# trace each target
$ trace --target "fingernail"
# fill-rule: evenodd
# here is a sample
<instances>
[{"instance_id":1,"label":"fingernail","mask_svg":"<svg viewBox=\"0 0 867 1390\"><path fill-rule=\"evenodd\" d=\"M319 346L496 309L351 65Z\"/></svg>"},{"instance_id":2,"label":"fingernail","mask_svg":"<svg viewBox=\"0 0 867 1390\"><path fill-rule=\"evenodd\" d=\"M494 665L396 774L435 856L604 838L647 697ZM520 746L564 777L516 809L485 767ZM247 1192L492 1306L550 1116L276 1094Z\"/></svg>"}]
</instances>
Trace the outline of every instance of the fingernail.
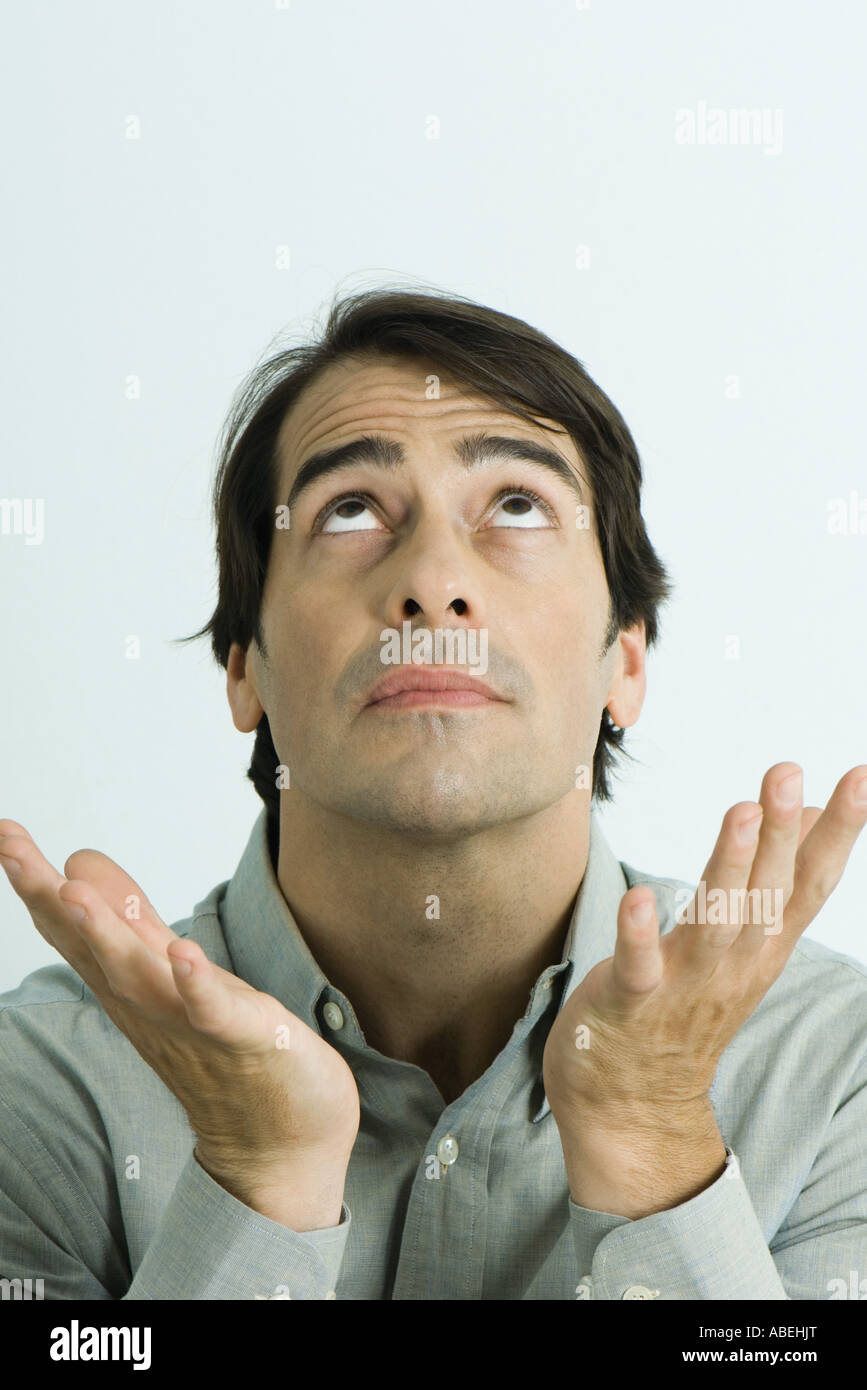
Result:
<instances>
[{"instance_id":1,"label":"fingernail","mask_svg":"<svg viewBox=\"0 0 867 1390\"><path fill-rule=\"evenodd\" d=\"M853 798L856 804L860 806L867 806L867 777L866 777L856 784Z\"/></svg>"},{"instance_id":2,"label":"fingernail","mask_svg":"<svg viewBox=\"0 0 867 1390\"><path fill-rule=\"evenodd\" d=\"M631 909L631 920L640 926L648 923L652 920L653 914L653 905L649 900L645 900Z\"/></svg>"},{"instance_id":3,"label":"fingernail","mask_svg":"<svg viewBox=\"0 0 867 1390\"><path fill-rule=\"evenodd\" d=\"M187 976L192 972L192 967L189 961L172 957L170 957L173 968L175 972L183 977Z\"/></svg>"},{"instance_id":4,"label":"fingernail","mask_svg":"<svg viewBox=\"0 0 867 1390\"><path fill-rule=\"evenodd\" d=\"M20 872L21 866L20 862L10 856L0 855L0 862L9 877L14 877Z\"/></svg>"},{"instance_id":5,"label":"fingernail","mask_svg":"<svg viewBox=\"0 0 867 1390\"><path fill-rule=\"evenodd\" d=\"M77 903L73 903L66 900L62 900L69 914L77 921L85 921L87 914L83 906Z\"/></svg>"},{"instance_id":6,"label":"fingernail","mask_svg":"<svg viewBox=\"0 0 867 1390\"><path fill-rule=\"evenodd\" d=\"M802 773L798 771L786 777L777 789L777 797L779 805L785 808L792 808L800 802L802 794Z\"/></svg>"}]
</instances>

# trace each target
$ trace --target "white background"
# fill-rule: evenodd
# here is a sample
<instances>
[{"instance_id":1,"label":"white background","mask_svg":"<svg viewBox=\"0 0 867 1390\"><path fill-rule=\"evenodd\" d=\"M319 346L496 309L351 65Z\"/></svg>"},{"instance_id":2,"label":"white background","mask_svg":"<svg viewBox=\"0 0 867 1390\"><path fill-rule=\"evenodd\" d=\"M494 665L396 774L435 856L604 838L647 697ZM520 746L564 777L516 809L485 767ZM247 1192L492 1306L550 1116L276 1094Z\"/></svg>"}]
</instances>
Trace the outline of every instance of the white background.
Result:
<instances>
[{"instance_id":1,"label":"white background","mask_svg":"<svg viewBox=\"0 0 867 1390\"><path fill-rule=\"evenodd\" d=\"M305 337L334 295L389 282L451 290L529 320L574 353L618 405L636 437L647 476L643 507L651 538L678 585L650 663L647 704L627 743L641 763L627 766L601 824L617 857L651 873L698 880L729 805L757 797L764 771L788 758L804 767L806 802L823 806L842 774L867 758L867 536L827 533L828 501L867 491L863 436L865 344L863 9L855 3L642 3L439 0L436 5L338 0L41 3L10 8L5 16L2 409L4 432L0 497L45 499L43 544L2 534L2 815L23 823L57 867L80 846L101 848L137 878L168 922L185 917L213 885L231 876L261 803L244 776L254 737L236 733L207 643L171 645L210 617L216 591L209 499L217 435L235 387L262 355ZM782 148L677 143L675 112L698 105L782 111ZM867 959L867 832L809 935L841 951ZM56 957L0 875L0 989ZM141 659L125 659L128 635L141 638ZM129 377L140 378L140 399L127 399ZM725 656L730 636L740 639L740 659Z\"/></svg>"}]
</instances>

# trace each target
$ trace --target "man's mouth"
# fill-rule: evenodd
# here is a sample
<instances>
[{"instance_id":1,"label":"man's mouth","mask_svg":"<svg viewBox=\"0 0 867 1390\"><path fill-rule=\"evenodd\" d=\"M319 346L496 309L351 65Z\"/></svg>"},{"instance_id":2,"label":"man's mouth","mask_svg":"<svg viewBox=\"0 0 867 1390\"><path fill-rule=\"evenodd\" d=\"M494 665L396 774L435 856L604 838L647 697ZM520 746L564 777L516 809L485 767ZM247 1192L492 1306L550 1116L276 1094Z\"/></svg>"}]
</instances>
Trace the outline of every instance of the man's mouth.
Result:
<instances>
[{"instance_id":1,"label":"man's mouth","mask_svg":"<svg viewBox=\"0 0 867 1390\"><path fill-rule=\"evenodd\" d=\"M421 670L417 668L404 667L392 672L374 686L368 697L366 708L391 709L429 705L456 707L489 706L505 701L485 682L455 670Z\"/></svg>"}]
</instances>

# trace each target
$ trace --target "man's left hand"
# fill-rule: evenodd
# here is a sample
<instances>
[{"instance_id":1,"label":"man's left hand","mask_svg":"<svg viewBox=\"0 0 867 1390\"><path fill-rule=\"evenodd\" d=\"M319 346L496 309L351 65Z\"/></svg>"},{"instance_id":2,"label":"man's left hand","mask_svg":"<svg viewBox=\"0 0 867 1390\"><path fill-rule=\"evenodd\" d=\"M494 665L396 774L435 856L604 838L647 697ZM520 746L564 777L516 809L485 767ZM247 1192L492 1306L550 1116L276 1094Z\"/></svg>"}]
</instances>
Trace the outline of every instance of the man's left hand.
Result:
<instances>
[{"instance_id":1,"label":"man's left hand","mask_svg":"<svg viewBox=\"0 0 867 1390\"><path fill-rule=\"evenodd\" d=\"M739 803L726 812L718 840L689 908L680 912L675 926L661 937L652 888L636 884L621 899L614 956L595 965L563 1005L548 1036L542 1061L545 1091L561 1135L571 1196L578 1205L635 1219L682 1204L705 1189L725 1171L726 1151L708 1095L720 1056L781 973L798 940L836 886L867 817L867 764L852 768L838 784L826 808L802 807L802 770L794 763L781 763L766 772L758 802ZM650 907L646 921L635 920L635 909Z\"/></svg>"}]
</instances>

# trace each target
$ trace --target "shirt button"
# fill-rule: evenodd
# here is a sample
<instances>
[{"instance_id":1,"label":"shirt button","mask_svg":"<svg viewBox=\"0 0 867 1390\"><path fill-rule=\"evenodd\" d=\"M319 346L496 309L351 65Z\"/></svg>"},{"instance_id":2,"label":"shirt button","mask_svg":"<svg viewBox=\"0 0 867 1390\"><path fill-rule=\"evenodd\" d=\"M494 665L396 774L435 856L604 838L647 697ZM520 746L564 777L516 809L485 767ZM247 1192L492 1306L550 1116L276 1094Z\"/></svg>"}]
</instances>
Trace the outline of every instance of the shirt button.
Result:
<instances>
[{"instance_id":1,"label":"shirt button","mask_svg":"<svg viewBox=\"0 0 867 1390\"><path fill-rule=\"evenodd\" d=\"M459 1152L459 1146L457 1140L448 1133L438 1143L436 1152L440 1162L445 1166L449 1166L457 1160Z\"/></svg>"},{"instance_id":2,"label":"shirt button","mask_svg":"<svg viewBox=\"0 0 867 1390\"><path fill-rule=\"evenodd\" d=\"M623 1300L653 1299L659 1296L660 1290L652 1290L643 1285L634 1285L627 1288L622 1296Z\"/></svg>"},{"instance_id":3,"label":"shirt button","mask_svg":"<svg viewBox=\"0 0 867 1390\"><path fill-rule=\"evenodd\" d=\"M345 1021L342 1011L336 1003L332 1002L327 1002L324 1007L323 1012L325 1020L329 1027L334 1030L339 1030L343 1028Z\"/></svg>"}]
</instances>

